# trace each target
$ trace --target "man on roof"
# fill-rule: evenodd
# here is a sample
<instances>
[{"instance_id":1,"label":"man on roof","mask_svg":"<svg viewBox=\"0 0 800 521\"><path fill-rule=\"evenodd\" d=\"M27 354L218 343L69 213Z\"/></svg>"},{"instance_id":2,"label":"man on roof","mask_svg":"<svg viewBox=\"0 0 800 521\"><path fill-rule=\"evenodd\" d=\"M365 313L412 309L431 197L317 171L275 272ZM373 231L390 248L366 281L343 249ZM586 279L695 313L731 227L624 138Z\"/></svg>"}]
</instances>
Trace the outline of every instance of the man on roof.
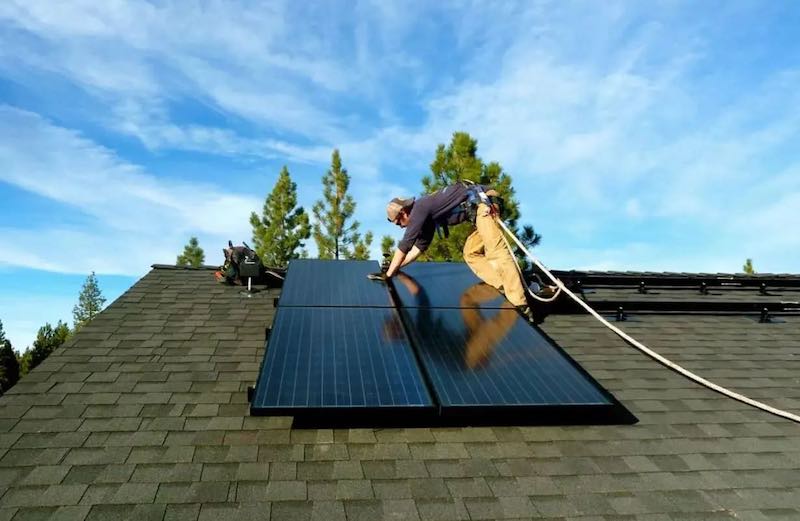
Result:
<instances>
[{"instance_id":1,"label":"man on roof","mask_svg":"<svg viewBox=\"0 0 800 521\"><path fill-rule=\"evenodd\" d=\"M429 247L436 231L448 237L448 226L469 222L475 225L475 229L465 242L463 253L465 262L480 279L502 292L510 303L530 321L534 321L534 316L526 297L526 291L515 259L505 242L498 221L502 203L497 192L488 187L467 182L460 182L419 198L393 198L387 206L387 219L405 230L404 237L400 240L387 271L369 275L372 280L385 280L396 275L401 268L413 262Z\"/></svg>"}]
</instances>

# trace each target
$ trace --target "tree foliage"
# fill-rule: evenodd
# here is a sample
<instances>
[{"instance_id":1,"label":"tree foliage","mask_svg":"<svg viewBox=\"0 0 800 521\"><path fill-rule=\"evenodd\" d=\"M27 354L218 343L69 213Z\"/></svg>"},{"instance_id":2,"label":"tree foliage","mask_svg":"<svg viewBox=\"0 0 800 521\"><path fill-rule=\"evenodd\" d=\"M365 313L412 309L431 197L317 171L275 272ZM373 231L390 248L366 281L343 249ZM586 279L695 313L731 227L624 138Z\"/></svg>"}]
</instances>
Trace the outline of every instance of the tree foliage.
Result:
<instances>
[{"instance_id":1,"label":"tree foliage","mask_svg":"<svg viewBox=\"0 0 800 521\"><path fill-rule=\"evenodd\" d=\"M355 260L370 260L370 253L369 249L373 240L373 235L371 231L367 231L362 240L360 233L356 232L352 235L353 245L352 250L347 258Z\"/></svg>"},{"instance_id":2,"label":"tree foliage","mask_svg":"<svg viewBox=\"0 0 800 521\"><path fill-rule=\"evenodd\" d=\"M521 234L516 226L520 216L518 203L512 183L512 179L497 162L486 163L477 155L478 141L465 132L455 132L449 145L439 144L433 161L430 166L432 174L424 177L422 181L424 194L430 194L448 185L465 180L488 186L498 191L504 202L503 220L528 248L538 244L542 238L530 225L524 226ZM462 260L463 246L467 237L475 229L465 225L454 227L449 229L449 238L436 238L424 255L427 260Z\"/></svg>"},{"instance_id":3,"label":"tree foliage","mask_svg":"<svg viewBox=\"0 0 800 521\"><path fill-rule=\"evenodd\" d=\"M296 185L291 179L288 169L285 165L281 171L271 193L266 197L260 218L254 211L249 219L253 229L253 241L256 252L266 266L285 267L290 259L297 258L303 256L303 250L297 252L298 248L302 249L304 245L303 241L310 236L309 216L302 207L297 207L297 192Z\"/></svg>"},{"instance_id":4,"label":"tree foliage","mask_svg":"<svg viewBox=\"0 0 800 521\"><path fill-rule=\"evenodd\" d=\"M753 266L752 260L751 258L747 258L744 264L742 269L745 274L752 275L756 273L756 272Z\"/></svg>"},{"instance_id":5,"label":"tree foliage","mask_svg":"<svg viewBox=\"0 0 800 521\"><path fill-rule=\"evenodd\" d=\"M362 237L358 230L360 223L352 219L357 204L347 192L349 187L350 179L348 172L343 168L339 151L335 149L332 154L331 167L322 178L323 188L323 199L317 201L313 207L315 222L313 226L313 236L317 245L319 259L364 259L369 258L369 248L373 238L372 233L368 232Z\"/></svg>"},{"instance_id":6,"label":"tree foliage","mask_svg":"<svg viewBox=\"0 0 800 521\"><path fill-rule=\"evenodd\" d=\"M21 357L21 366L22 374L26 374L40 364L68 339L71 333L69 328L66 323L59 321L55 327L47 323L38 330L36 339L33 344L32 348L26 350Z\"/></svg>"},{"instance_id":7,"label":"tree foliage","mask_svg":"<svg viewBox=\"0 0 800 521\"><path fill-rule=\"evenodd\" d=\"M101 310L106 300L102 295L95 273L93 271L87 278L79 295L78 303L73 308L74 328L76 332L98 314Z\"/></svg>"},{"instance_id":8,"label":"tree foliage","mask_svg":"<svg viewBox=\"0 0 800 521\"><path fill-rule=\"evenodd\" d=\"M393 253L395 246L395 241L393 237L389 235L383 235L381 241L381 251L383 257L390 257Z\"/></svg>"},{"instance_id":9,"label":"tree foliage","mask_svg":"<svg viewBox=\"0 0 800 521\"><path fill-rule=\"evenodd\" d=\"M0 320L0 394L2 394L12 387L18 380L20 375L19 364L10 340L6 338L2 323Z\"/></svg>"},{"instance_id":10,"label":"tree foliage","mask_svg":"<svg viewBox=\"0 0 800 521\"><path fill-rule=\"evenodd\" d=\"M205 262L205 257L203 249L199 245L199 240L195 237L191 237L188 244L185 247L183 253L177 257L176 264L178 266L184 266L199 267Z\"/></svg>"}]
</instances>

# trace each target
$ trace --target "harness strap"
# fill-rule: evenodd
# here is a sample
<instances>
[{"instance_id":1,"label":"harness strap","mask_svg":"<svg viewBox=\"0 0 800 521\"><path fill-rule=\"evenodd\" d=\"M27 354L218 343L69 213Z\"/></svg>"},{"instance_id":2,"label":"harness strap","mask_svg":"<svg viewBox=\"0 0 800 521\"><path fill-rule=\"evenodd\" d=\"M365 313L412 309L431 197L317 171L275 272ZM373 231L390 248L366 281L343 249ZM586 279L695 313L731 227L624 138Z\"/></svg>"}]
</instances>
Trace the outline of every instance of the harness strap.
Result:
<instances>
[{"instance_id":1,"label":"harness strap","mask_svg":"<svg viewBox=\"0 0 800 521\"><path fill-rule=\"evenodd\" d=\"M451 209L449 213L435 222L436 231L440 239L449 237L449 230L447 220L451 217L464 213L466 213L469 221L474 223L477 216L477 208L478 204L483 203L491 207L495 198L487 195L481 186L469 180L461 180L460 183L467 189L467 198L462 202Z\"/></svg>"}]
</instances>

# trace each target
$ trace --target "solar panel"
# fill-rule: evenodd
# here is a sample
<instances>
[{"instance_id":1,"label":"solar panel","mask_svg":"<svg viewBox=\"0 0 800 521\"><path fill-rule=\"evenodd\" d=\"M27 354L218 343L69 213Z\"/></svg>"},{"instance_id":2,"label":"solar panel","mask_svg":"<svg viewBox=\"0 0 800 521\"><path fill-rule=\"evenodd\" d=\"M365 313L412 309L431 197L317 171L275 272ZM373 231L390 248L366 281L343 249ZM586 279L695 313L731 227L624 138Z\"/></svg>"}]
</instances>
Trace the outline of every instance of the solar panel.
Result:
<instances>
[{"instance_id":1,"label":"solar panel","mask_svg":"<svg viewBox=\"0 0 800 521\"><path fill-rule=\"evenodd\" d=\"M316 420L326 424L338 421L346 422L360 418L369 423L378 421L378 414L396 420L400 424L421 421L436 412L396 310L387 308L349 308L335 307L319 308L287 307L278 309L271 333L251 407L251 414L282 414L295 415L295 425L313 425Z\"/></svg>"},{"instance_id":2,"label":"solar panel","mask_svg":"<svg viewBox=\"0 0 800 521\"><path fill-rule=\"evenodd\" d=\"M528 325L497 290L479 281L464 263L417 263L406 268L393 281L394 291L391 295L387 285L368 280L365 275L380 269L374 261L292 260L289 269L251 405L251 415L293 415L295 427L455 425L476 424L632 423L636 419L539 329Z\"/></svg>"},{"instance_id":3,"label":"solar panel","mask_svg":"<svg viewBox=\"0 0 800 521\"><path fill-rule=\"evenodd\" d=\"M467 416L480 423L510 420L514 423L602 423L627 421L630 417L628 412L584 372L540 330L530 325L508 304L506 309L446 309L426 308L406 309L402 311L412 340L417 347L422 365L429 378L436 401L440 404L443 419ZM521 414L527 411L532 414L526 418Z\"/></svg>"},{"instance_id":4,"label":"solar panel","mask_svg":"<svg viewBox=\"0 0 800 521\"><path fill-rule=\"evenodd\" d=\"M494 288L482 282L465 263L422 262L407 266L392 280L402 307L460 308L469 307L498 308L508 305L505 297Z\"/></svg>"},{"instance_id":5,"label":"solar panel","mask_svg":"<svg viewBox=\"0 0 800 521\"><path fill-rule=\"evenodd\" d=\"M290 260L279 302L279 306L286 306L393 307L386 285L367 279L367 274L381 270L377 261L354 261L307 259Z\"/></svg>"}]
</instances>

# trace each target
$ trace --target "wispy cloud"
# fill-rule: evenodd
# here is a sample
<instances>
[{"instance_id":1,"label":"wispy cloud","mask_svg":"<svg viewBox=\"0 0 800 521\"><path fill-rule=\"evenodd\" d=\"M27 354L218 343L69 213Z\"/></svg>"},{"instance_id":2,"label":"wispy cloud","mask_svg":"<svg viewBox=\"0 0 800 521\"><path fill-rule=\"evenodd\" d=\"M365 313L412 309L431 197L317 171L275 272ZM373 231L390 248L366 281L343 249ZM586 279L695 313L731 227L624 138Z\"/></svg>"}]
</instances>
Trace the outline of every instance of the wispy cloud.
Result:
<instances>
[{"instance_id":1,"label":"wispy cloud","mask_svg":"<svg viewBox=\"0 0 800 521\"><path fill-rule=\"evenodd\" d=\"M94 219L88 229L74 230L54 222L44 230L5 229L0 239L0 263L25 265L46 270L82 273L92 270L108 273L136 274L144 272L151 262L174 262L173 258L191 233L207 240L206 244L222 244L230 237L249 237L248 213L261 205L259 198L231 193L217 186L158 179L139 166L121 159L110 150L94 143L74 131L59 127L35 114L6 106L0 108L0 161L5 166L0 172L0 180L51 200L58 206L71 208ZM23 258L16 254L21 249L29 254Z\"/></svg>"}]
</instances>

